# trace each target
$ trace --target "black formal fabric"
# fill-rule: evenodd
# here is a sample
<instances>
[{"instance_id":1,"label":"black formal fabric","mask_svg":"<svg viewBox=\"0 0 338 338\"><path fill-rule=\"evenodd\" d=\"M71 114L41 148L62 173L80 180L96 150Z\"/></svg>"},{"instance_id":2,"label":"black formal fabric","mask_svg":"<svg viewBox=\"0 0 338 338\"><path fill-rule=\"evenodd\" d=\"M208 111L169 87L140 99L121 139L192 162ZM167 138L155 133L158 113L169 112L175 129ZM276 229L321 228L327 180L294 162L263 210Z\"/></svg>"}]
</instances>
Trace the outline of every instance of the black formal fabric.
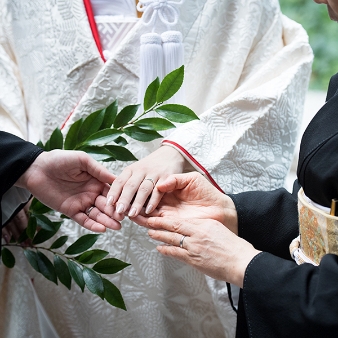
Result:
<instances>
[{"instance_id":1,"label":"black formal fabric","mask_svg":"<svg viewBox=\"0 0 338 338\"><path fill-rule=\"evenodd\" d=\"M303 135L300 149L297 176L300 183L303 188L306 195L313 201L323 206L330 207L332 198L338 198L338 110L338 95L336 95L338 87L338 73L331 78L328 92L326 104L321 108L310 123Z\"/></svg>"},{"instance_id":2,"label":"black formal fabric","mask_svg":"<svg viewBox=\"0 0 338 338\"><path fill-rule=\"evenodd\" d=\"M1 182L0 187L0 196L1 200L5 192L9 190L15 183L18 179L28 168L32 164L36 158L42 151L42 149L29 142L23 140L11 134L1 131L0 132L0 157L1 161L0 170L0 178ZM16 207L15 212L17 212L21 209L17 208ZM0 213L0 219L1 217L1 211Z\"/></svg>"},{"instance_id":3,"label":"black formal fabric","mask_svg":"<svg viewBox=\"0 0 338 338\"><path fill-rule=\"evenodd\" d=\"M336 95L338 86L338 75L331 79L326 103L310 123L302 138L298 169L298 177L299 183L295 182L293 194L288 193L284 188L271 192L248 192L236 195L230 195L234 202L238 212L239 236L252 243L256 249L263 251L252 260L246 269L243 288L240 293L236 337L270 338L285 337L338 337L338 256L329 254L324 256L318 267L308 264L297 265L290 257L289 245L298 235L297 193L301 184L306 195L314 201L323 205L329 206L331 198L338 196L338 95Z\"/></svg>"}]
</instances>

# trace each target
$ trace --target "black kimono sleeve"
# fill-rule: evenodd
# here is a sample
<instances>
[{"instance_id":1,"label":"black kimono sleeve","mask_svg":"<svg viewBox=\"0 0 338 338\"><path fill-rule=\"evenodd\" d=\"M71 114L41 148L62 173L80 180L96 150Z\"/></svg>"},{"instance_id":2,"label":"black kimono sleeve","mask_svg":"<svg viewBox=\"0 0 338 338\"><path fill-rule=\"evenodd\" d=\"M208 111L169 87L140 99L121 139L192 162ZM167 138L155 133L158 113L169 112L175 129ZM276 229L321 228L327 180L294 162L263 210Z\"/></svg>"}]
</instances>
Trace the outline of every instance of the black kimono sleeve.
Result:
<instances>
[{"instance_id":1,"label":"black kimono sleeve","mask_svg":"<svg viewBox=\"0 0 338 338\"><path fill-rule=\"evenodd\" d=\"M234 201L238 211L239 227L239 235L249 241L258 249L264 251L253 258L247 268L245 273L243 290L241 292L238 312L237 329L236 337L256 337L260 338L295 337L334 337L338 335L338 257L334 255L326 255L322 260L320 266L316 267L310 264L303 264L299 266L291 259L289 251L289 244L298 234L298 221L296 193L298 189L296 182L293 196L283 189L270 192L253 192L230 196Z\"/></svg>"},{"instance_id":2,"label":"black kimono sleeve","mask_svg":"<svg viewBox=\"0 0 338 338\"><path fill-rule=\"evenodd\" d=\"M28 168L42 151L40 148L15 136L5 132L0 131L0 158L1 162L0 169L0 197L2 201L3 196L15 183L18 179ZM18 211L22 205L20 201L18 204L12 206L13 212L13 216ZM0 213L0 219L2 214Z\"/></svg>"}]
</instances>

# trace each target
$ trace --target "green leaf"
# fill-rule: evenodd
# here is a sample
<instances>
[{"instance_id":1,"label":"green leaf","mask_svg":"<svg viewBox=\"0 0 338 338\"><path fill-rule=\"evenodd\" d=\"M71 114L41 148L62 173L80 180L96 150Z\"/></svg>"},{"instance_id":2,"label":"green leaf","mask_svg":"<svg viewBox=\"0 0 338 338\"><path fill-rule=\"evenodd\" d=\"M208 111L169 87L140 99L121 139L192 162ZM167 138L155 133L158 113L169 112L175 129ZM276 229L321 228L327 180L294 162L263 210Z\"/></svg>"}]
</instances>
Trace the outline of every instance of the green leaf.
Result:
<instances>
[{"instance_id":1,"label":"green leaf","mask_svg":"<svg viewBox=\"0 0 338 338\"><path fill-rule=\"evenodd\" d=\"M62 223L63 222L54 222L55 226L55 230L53 231L48 231L44 229L42 229L39 231L37 233L34 238L33 237L32 243L36 245L44 242L54 236L59 229Z\"/></svg>"},{"instance_id":2,"label":"green leaf","mask_svg":"<svg viewBox=\"0 0 338 338\"><path fill-rule=\"evenodd\" d=\"M150 130L142 129L136 126L132 126L124 129L125 134L134 139L140 141L144 142L148 142L162 137L160 134L155 131Z\"/></svg>"},{"instance_id":3,"label":"green leaf","mask_svg":"<svg viewBox=\"0 0 338 338\"><path fill-rule=\"evenodd\" d=\"M83 122L83 119L81 118L72 124L66 136L64 145L64 149L67 150L71 150L75 149L78 143L78 134Z\"/></svg>"},{"instance_id":4,"label":"green leaf","mask_svg":"<svg viewBox=\"0 0 338 338\"><path fill-rule=\"evenodd\" d=\"M179 90L182 85L184 77L184 66L181 66L181 67L173 71L166 76L161 83L159 88L157 92L157 101L158 103L163 102L168 100Z\"/></svg>"},{"instance_id":5,"label":"green leaf","mask_svg":"<svg viewBox=\"0 0 338 338\"><path fill-rule=\"evenodd\" d=\"M39 140L36 145L42 149L45 150L44 147L44 146L41 140Z\"/></svg>"},{"instance_id":6,"label":"green leaf","mask_svg":"<svg viewBox=\"0 0 338 338\"><path fill-rule=\"evenodd\" d=\"M158 108L154 110L160 115L173 122L181 123L185 123L193 120L197 120L199 119L197 115L189 108L183 105L175 104L169 104L161 106Z\"/></svg>"},{"instance_id":7,"label":"green leaf","mask_svg":"<svg viewBox=\"0 0 338 338\"><path fill-rule=\"evenodd\" d=\"M26 229L26 233L28 237L28 238L33 239L34 236L36 231L37 225L37 220L35 216L30 216L28 222L27 228Z\"/></svg>"},{"instance_id":8,"label":"green leaf","mask_svg":"<svg viewBox=\"0 0 338 338\"><path fill-rule=\"evenodd\" d=\"M83 122L79 130L78 135L78 143L82 143L84 141L93 134L98 131L103 121L104 115L104 110L100 110L90 114Z\"/></svg>"},{"instance_id":9,"label":"green leaf","mask_svg":"<svg viewBox=\"0 0 338 338\"><path fill-rule=\"evenodd\" d=\"M46 151L50 151L51 150L50 147L50 140L47 140L46 144L45 142L44 150Z\"/></svg>"},{"instance_id":10,"label":"green leaf","mask_svg":"<svg viewBox=\"0 0 338 338\"><path fill-rule=\"evenodd\" d=\"M115 141L116 144L123 146L127 145L128 143L126 139L120 136L121 137L118 137Z\"/></svg>"},{"instance_id":11,"label":"green leaf","mask_svg":"<svg viewBox=\"0 0 338 338\"><path fill-rule=\"evenodd\" d=\"M83 278L83 273L81 267L77 264L70 260L68 260L68 265L69 271L71 275L74 280L78 285L82 291L83 293L83 290L84 292L85 282Z\"/></svg>"},{"instance_id":12,"label":"green leaf","mask_svg":"<svg viewBox=\"0 0 338 338\"><path fill-rule=\"evenodd\" d=\"M125 161L134 161L138 159L126 148L120 146L110 145L106 145L105 147L113 156L116 160Z\"/></svg>"},{"instance_id":13,"label":"green leaf","mask_svg":"<svg viewBox=\"0 0 338 338\"><path fill-rule=\"evenodd\" d=\"M124 107L116 117L114 123L114 128L118 128L126 126L136 114L138 110L140 105L139 104L137 105L131 105Z\"/></svg>"},{"instance_id":14,"label":"green leaf","mask_svg":"<svg viewBox=\"0 0 338 338\"><path fill-rule=\"evenodd\" d=\"M51 246L50 245L50 249L57 249L61 247L65 244L68 239L68 236L64 235L65 236L62 236L55 240Z\"/></svg>"},{"instance_id":15,"label":"green leaf","mask_svg":"<svg viewBox=\"0 0 338 338\"><path fill-rule=\"evenodd\" d=\"M61 130L58 128L56 128L53 132L49 140L49 146L50 150L57 149L63 149L63 136Z\"/></svg>"},{"instance_id":16,"label":"green leaf","mask_svg":"<svg viewBox=\"0 0 338 338\"><path fill-rule=\"evenodd\" d=\"M115 101L108 106L104 111L104 118L100 128L101 129L111 128L115 120L117 114L118 108L118 103L116 99Z\"/></svg>"},{"instance_id":17,"label":"green leaf","mask_svg":"<svg viewBox=\"0 0 338 338\"><path fill-rule=\"evenodd\" d=\"M160 84L159 78L157 77L147 88L145 94L143 105L144 106L144 110L146 111L153 107L156 103L156 100L157 94Z\"/></svg>"},{"instance_id":18,"label":"green leaf","mask_svg":"<svg viewBox=\"0 0 338 338\"><path fill-rule=\"evenodd\" d=\"M36 252L34 251L25 249L24 251L24 255L25 255L28 261L34 269L38 272L40 272L38 264L38 257Z\"/></svg>"},{"instance_id":19,"label":"green leaf","mask_svg":"<svg viewBox=\"0 0 338 338\"><path fill-rule=\"evenodd\" d=\"M63 259L59 256L58 255L54 255L54 265L56 274L61 283L65 285L70 291L71 288L71 276L67 265Z\"/></svg>"},{"instance_id":20,"label":"green leaf","mask_svg":"<svg viewBox=\"0 0 338 338\"><path fill-rule=\"evenodd\" d=\"M93 158L97 161L102 161L111 157L112 155L105 147L95 146L85 146L78 149L81 150L87 153Z\"/></svg>"},{"instance_id":21,"label":"green leaf","mask_svg":"<svg viewBox=\"0 0 338 338\"><path fill-rule=\"evenodd\" d=\"M93 266L93 270L94 270L99 273L106 274L114 274L119 271L130 265L130 264L124 262L115 258L109 258L100 261Z\"/></svg>"},{"instance_id":22,"label":"green leaf","mask_svg":"<svg viewBox=\"0 0 338 338\"><path fill-rule=\"evenodd\" d=\"M96 272L89 268L85 267L83 270L83 276L85 283L87 287L92 293L97 295L102 299L104 299L104 288L103 283L101 278Z\"/></svg>"},{"instance_id":23,"label":"green leaf","mask_svg":"<svg viewBox=\"0 0 338 338\"><path fill-rule=\"evenodd\" d=\"M20 235L16 242L18 243L22 243L28 239L29 238L27 234L27 229L28 228L24 229L22 233Z\"/></svg>"},{"instance_id":24,"label":"green leaf","mask_svg":"<svg viewBox=\"0 0 338 338\"><path fill-rule=\"evenodd\" d=\"M98 234L86 234L81 237L71 245L69 246L65 252L65 254L73 255L81 253L93 246L93 245L97 240L100 235Z\"/></svg>"},{"instance_id":25,"label":"green leaf","mask_svg":"<svg viewBox=\"0 0 338 338\"><path fill-rule=\"evenodd\" d=\"M102 278L104 289L104 298L106 299L108 303L116 307L121 309L126 310L126 307L122 296L118 288L112 283L108 280L104 278Z\"/></svg>"},{"instance_id":26,"label":"green leaf","mask_svg":"<svg viewBox=\"0 0 338 338\"><path fill-rule=\"evenodd\" d=\"M36 215L40 214L44 214L49 212L53 210L52 209L48 207L43 204L38 200L35 198L33 198L32 202L29 209L30 212Z\"/></svg>"},{"instance_id":27,"label":"green leaf","mask_svg":"<svg viewBox=\"0 0 338 338\"><path fill-rule=\"evenodd\" d=\"M13 268L15 264L15 258L11 251L9 250L5 247L4 248L3 246L1 255L3 264L8 268Z\"/></svg>"},{"instance_id":28,"label":"green leaf","mask_svg":"<svg viewBox=\"0 0 338 338\"><path fill-rule=\"evenodd\" d=\"M95 263L99 261L105 257L109 254L109 252L102 250L98 249L94 249L94 250L87 251L80 255L74 258L78 261L83 264L91 264Z\"/></svg>"},{"instance_id":29,"label":"green leaf","mask_svg":"<svg viewBox=\"0 0 338 338\"><path fill-rule=\"evenodd\" d=\"M55 229L55 227L52 221L47 217L43 215L35 215L36 219L37 225L43 229L47 230L48 231L54 231Z\"/></svg>"},{"instance_id":30,"label":"green leaf","mask_svg":"<svg viewBox=\"0 0 338 338\"><path fill-rule=\"evenodd\" d=\"M170 129L175 128L175 125L169 121L165 119L161 118L145 118L135 122L135 125L139 127L144 129L160 131L162 130L166 130Z\"/></svg>"},{"instance_id":31,"label":"green leaf","mask_svg":"<svg viewBox=\"0 0 338 338\"><path fill-rule=\"evenodd\" d=\"M58 285L57 281L57 277L54 266L53 265L51 262L42 252L38 251L37 254L37 260L39 271L44 277L53 282Z\"/></svg>"},{"instance_id":32,"label":"green leaf","mask_svg":"<svg viewBox=\"0 0 338 338\"><path fill-rule=\"evenodd\" d=\"M83 146L91 146L104 145L108 143L114 142L117 138L123 134L121 131L114 129L103 129L93 134L86 140L81 144L81 148Z\"/></svg>"}]
</instances>

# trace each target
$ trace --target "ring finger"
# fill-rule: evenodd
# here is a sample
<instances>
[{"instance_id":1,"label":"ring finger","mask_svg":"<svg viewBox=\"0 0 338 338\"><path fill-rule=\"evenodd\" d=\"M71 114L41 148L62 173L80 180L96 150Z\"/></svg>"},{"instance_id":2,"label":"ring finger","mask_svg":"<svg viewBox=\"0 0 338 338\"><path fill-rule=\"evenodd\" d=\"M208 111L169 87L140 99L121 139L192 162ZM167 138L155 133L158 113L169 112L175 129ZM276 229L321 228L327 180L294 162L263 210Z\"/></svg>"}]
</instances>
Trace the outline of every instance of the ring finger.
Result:
<instances>
[{"instance_id":1,"label":"ring finger","mask_svg":"<svg viewBox=\"0 0 338 338\"><path fill-rule=\"evenodd\" d=\"M152 229L147 232L152 239L160 241L169 245L175 246L183 249L188 250L188 245L189 237L185 235L177 233L160 230L154 230Z\"/></svg>"},{"instance_id":2,"label":"ring finger","mask_svg":"<svg viewBox=\"0 0 338 338\"><path fill-rule=\"evenodd\" d=\"M128 214L129 217L134 217L138 215L142 208L145 204L150 195L153 193L155 187L156 181L152 179L144 179L142 183L140 185Z\"/></svg>"}]
</instances>

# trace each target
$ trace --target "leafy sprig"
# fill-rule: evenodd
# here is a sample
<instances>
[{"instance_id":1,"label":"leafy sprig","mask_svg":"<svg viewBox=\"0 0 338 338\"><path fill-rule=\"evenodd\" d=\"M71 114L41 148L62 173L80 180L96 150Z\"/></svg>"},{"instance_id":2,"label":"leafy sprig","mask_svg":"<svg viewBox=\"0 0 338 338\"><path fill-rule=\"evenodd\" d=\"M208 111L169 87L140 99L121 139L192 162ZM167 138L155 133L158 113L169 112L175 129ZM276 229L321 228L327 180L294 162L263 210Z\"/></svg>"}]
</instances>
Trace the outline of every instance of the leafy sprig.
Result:
<instances>
[{"instance_id":1,"label":"leafy sprig","mask_svg":"<svg viewBox=\"0 0 338 338\"><path fill-rule=\"evenodd\" d=\"M157 77L148 87L142 104L131 105L124 107L119 113L117 99L106 108L93 112L84 119L82 118L73 123L64 138L60 129L56 128L46 143L39 142L38 145L47 152L54 149L81 150L91 155L94 159L106 162L115 161L133 161L138 159L125 147L128 143L126 136L141 142L148 142L162 137L159 131L175 128L175 123L183 123L198 119L195 113L184 105L165 103L181 88L184 77L183 65L166 76L161 83ZM126 310L122 295L117 287L102 275L116 273L131 265L115 258L108 257L109 252L97 249L91 249L96 242L100 235L94 234L87 234L80 237L65 250L61 250L68 240L68 236L62 236L55 239L51 245L47 247L41 245L56 235L66 216L62 215L55 221L56 212L34 198L29 208L29 221L27 227L16 242L12 241L8 244L4 244L1 254L3 264L9 268L15 267L15 257L8 248L14 246L23 248L25 256L32 267L46 278L56 284L60 283L71 289L72 280L84 291L85 287L91 292L116 307ZM156 112L160 117L145 117L152 111ZM22 246L23 242L29 243L31 246ZM53 256L52 261L46 255Z\"/></svg>"}]
</instances>

